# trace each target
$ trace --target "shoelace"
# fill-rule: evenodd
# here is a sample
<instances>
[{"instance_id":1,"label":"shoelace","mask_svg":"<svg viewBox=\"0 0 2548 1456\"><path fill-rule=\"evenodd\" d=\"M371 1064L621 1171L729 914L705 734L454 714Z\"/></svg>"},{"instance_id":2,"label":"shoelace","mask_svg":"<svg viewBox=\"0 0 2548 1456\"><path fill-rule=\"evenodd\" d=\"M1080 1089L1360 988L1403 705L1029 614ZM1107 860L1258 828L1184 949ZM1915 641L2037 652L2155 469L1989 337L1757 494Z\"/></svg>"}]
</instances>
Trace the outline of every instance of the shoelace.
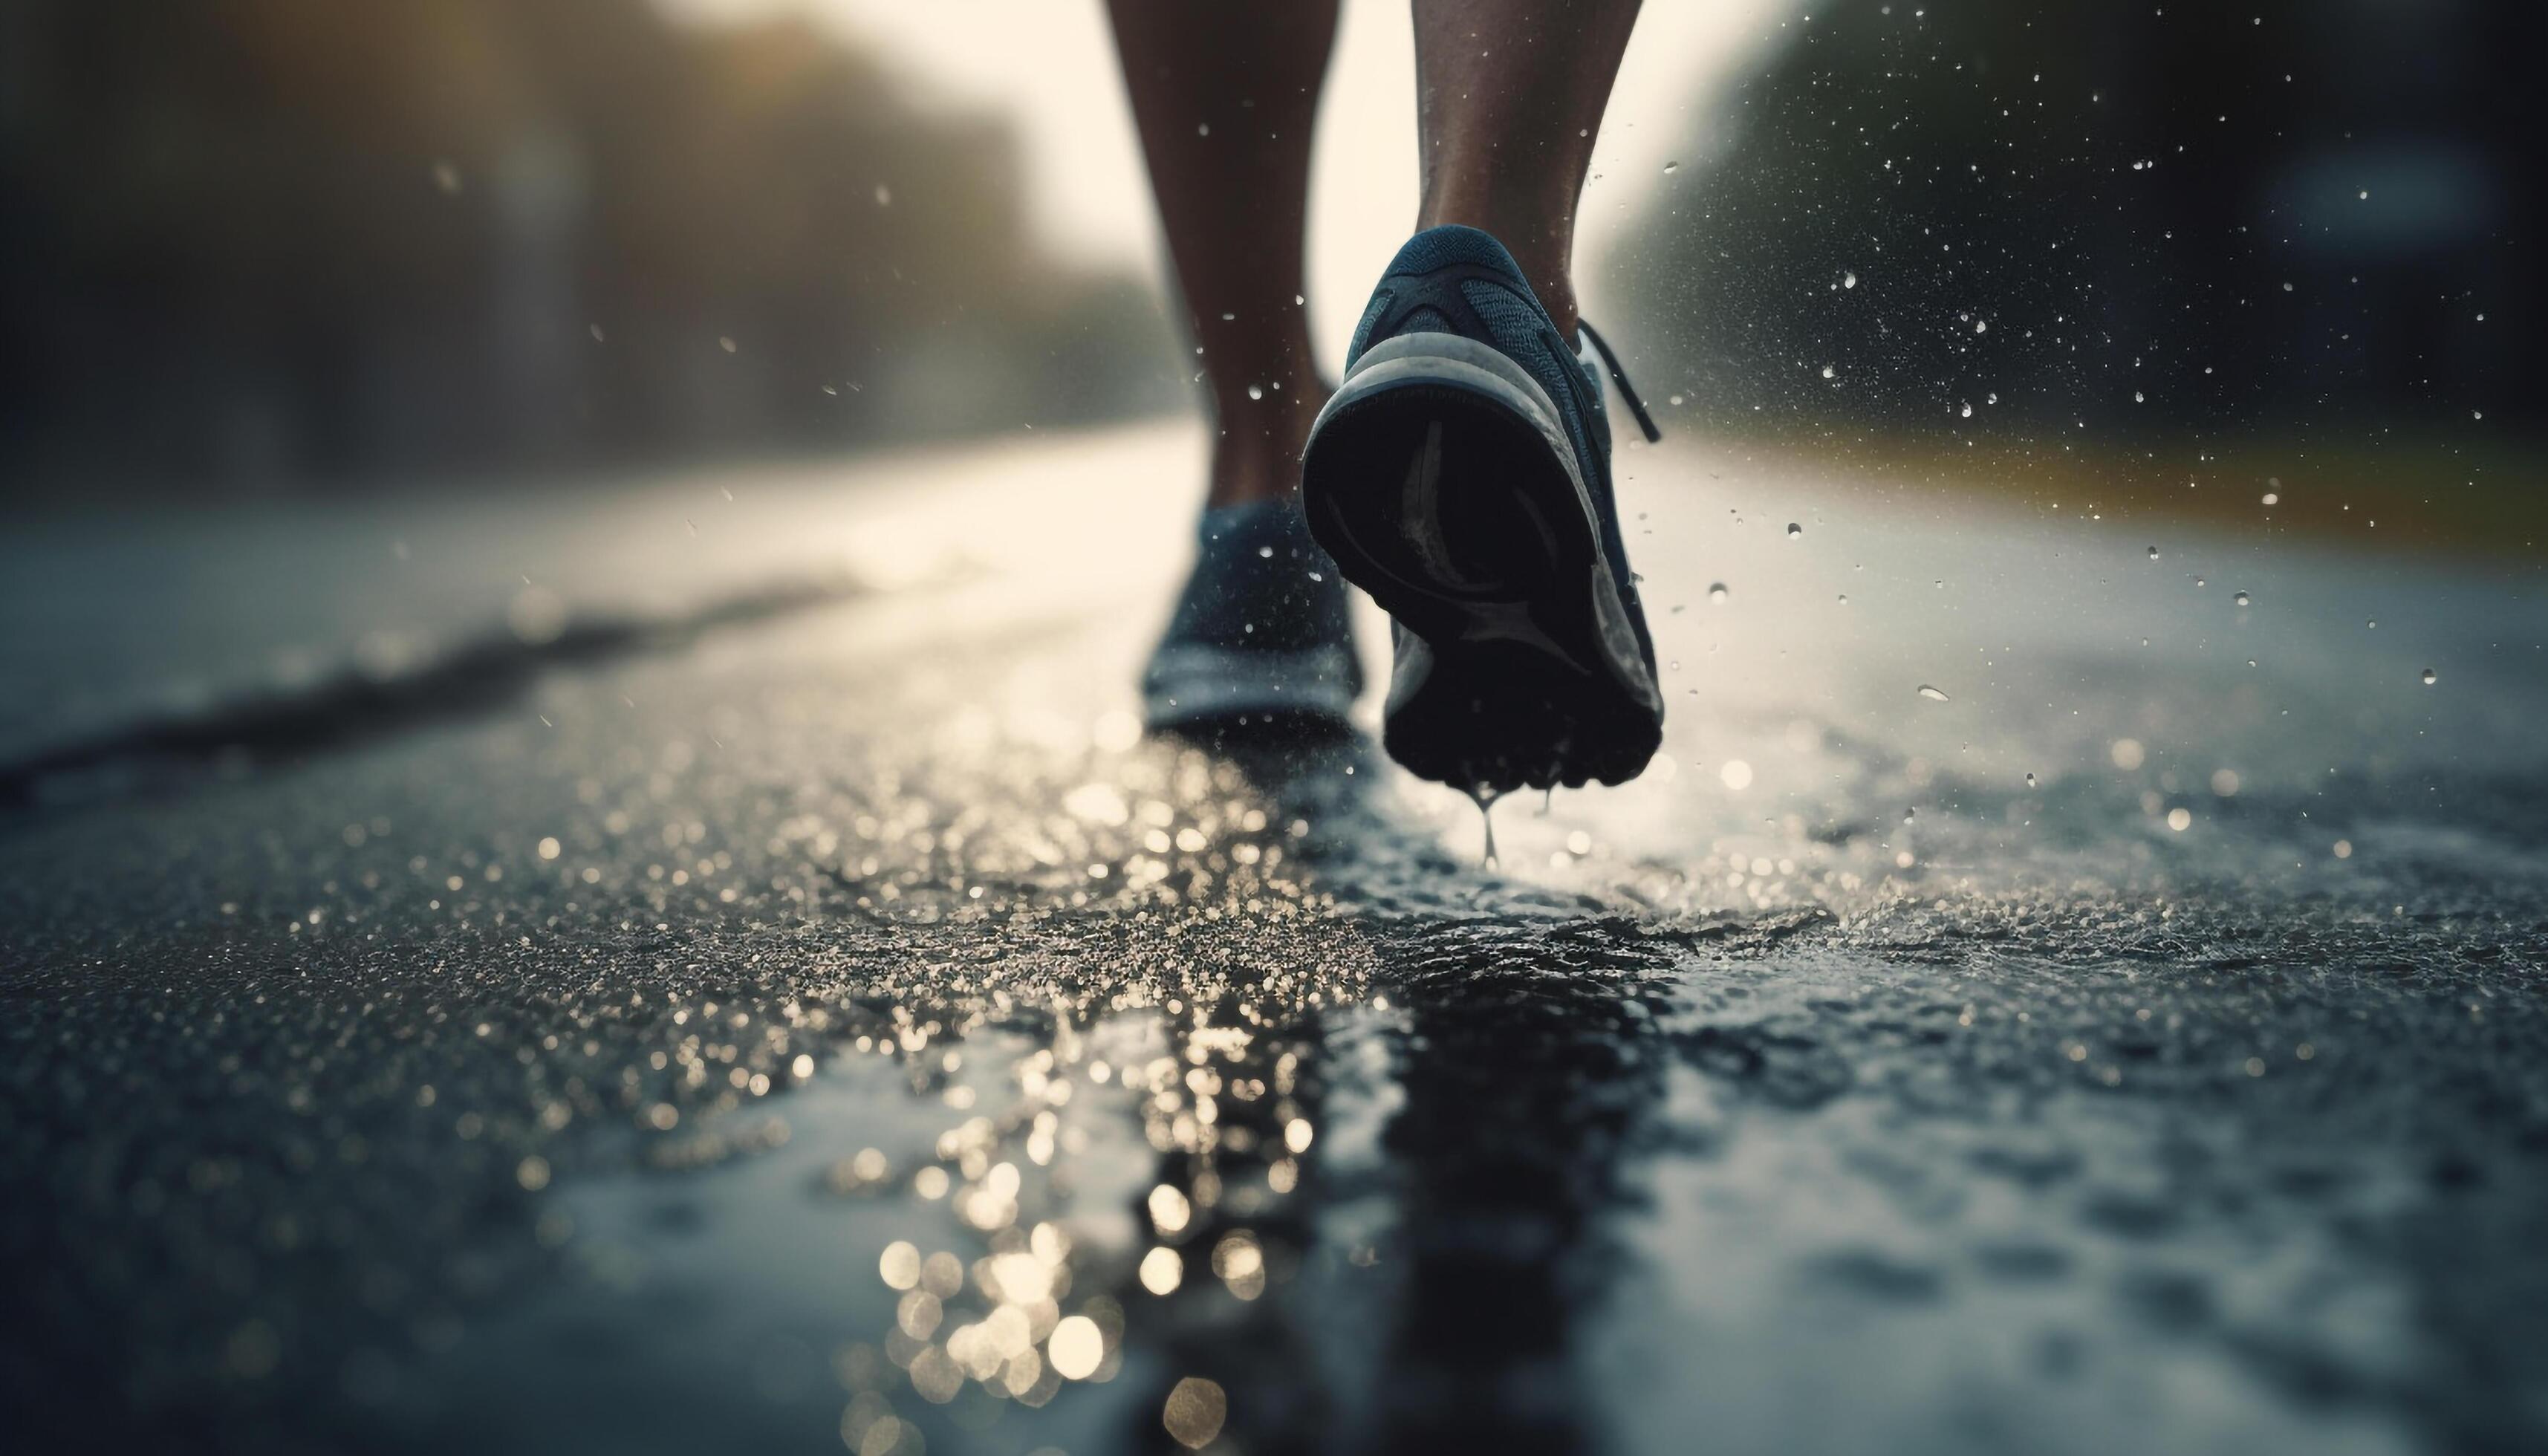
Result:
<instances>
[{"instance_id":1,"label":"shoelace","mask_svg":"<svg viewBox=\"0 0 2548 1456\"><path fill-rule=\"evenodd\" d=\"M1578 318L1578 328L1591 342L1606 367L1610 379L1648 443L1660 442L1660 431L1646 408L1626 377L1614 351L1589 321Z\"/></svg>"}]
</instances>

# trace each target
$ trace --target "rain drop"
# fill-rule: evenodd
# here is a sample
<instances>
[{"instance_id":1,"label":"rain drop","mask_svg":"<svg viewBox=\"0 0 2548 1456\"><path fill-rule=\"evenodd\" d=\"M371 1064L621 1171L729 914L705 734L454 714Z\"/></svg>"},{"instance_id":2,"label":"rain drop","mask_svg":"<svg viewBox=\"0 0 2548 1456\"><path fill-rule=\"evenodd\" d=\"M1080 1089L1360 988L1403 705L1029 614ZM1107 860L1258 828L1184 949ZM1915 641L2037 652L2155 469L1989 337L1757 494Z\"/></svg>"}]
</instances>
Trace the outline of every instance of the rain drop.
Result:
<instances>
[{"instance_id":1,"label":"rain drop","mask_svg":"<svg viewBox=\"0 0 2548 1456\"><path fill-rule=\"evenodd\" d=\"M1681 164L1675 160L1666 162L1662 169L1665 175L1670 175L1677 172Z\"/></svg>"},{"instance_id":2,"label":"rain drop","mask_svg":"<svg viewBox=\"0 0 2548 1456\"><path fill-rule=\"evenodd\" d=\"M1789 522L1784 530L1789 539L1796 539L1801 537L1802 531L1800 523Z\"/></svg>"},{"instance_id":3,"label":"rain drop","mask_svg":"<svg viewBox=\"0 0 2548 1456\"><path fill-rule=\"evenodd\" d=\"M2429 686L2434 684L2437 680L2437 675L2434 670L2427 668L2421 672L2420 679L2423 684Z\"/></svg>"},{"instance_id":4,"label":"rain drop","mask_svg":"<svg viewBox=\"0 0 2548 1456\"><path fill-rule=\"evenodd\" d=\"M2154 545L2147 547L2147 558L2153 561L2158 560L2160 556L2159 549Z\"/></svg>"},{"instance_id":5,"label":"rain drop","mask_svg":"<svg viewBox=\"0 0 2548 1456\"><path fill-rule=\"evenodd\" d=\"M1924 683L1920 685L1917 690L1922 697L1935 701L1943 702L1951 700L1950 695L1936 686Z\"/></svg>"},{"instance_id":6,"label":"rain drop","mask_svg":"<svg viewBox=\"0 0 2548 1456\"><path fill-rule=\"evenodd\" d=\"M1836 378L1836 369L1834 365L1827 364L1821 368L1821 377L1827 380Z\"/></svg>"},{"instance_id":7,"label":"rain drop","mask_svg":"<svg viewBox=\"0 0 2548 1456\"><path fill-rule=\"evenodd\" d=\"M1498 854L1492 818L1492 806L1502 794L1502 790L1479 784L1468 787L1467 792L1480 810L1484 827L1484 864L1492 868L1498 864Z\"/></svg>"},{"instance_id":8,"label":"rain drop","mask_svg":"<svg viewBox=\"0 0 2548 1456\"><path fill-rule=\"evenodd\" d=\"M1858 283L1858 277L1854 271L1845 272L1842 282L1844 289L1854 289Z\"/></svg>"},{"instance_id":9,"label":"rain drop","mask_svg":"<svg viewBox=\"0 0 2548 1456\"><path fill-rule=\"evenodd\" d=\"M2037 787L2038 782L2036 774L2030 773L2025 775L2025 785L2031 789Z\"/></svg>"},{"instance_id":10,"label":"rain drop","mask_svg":"<svg viewBox=\"0 0 2548 1456\"><path fill-rule=\"evenodd\" d=\"M2250 597L2248 592L2241 591L2233 594L2233 602L2236 606L2245 607L2250 604Z\"/></svg>"},{"instance_id":11,"label":"rain drop","mask_svg":"<svg viewBox=\"0 0 2548 1456\"><path fill-rule=\"evenodd\" d=\"M1252 401L1261 401L1264 397L1264 391L1262 387L1251 383L1246 390L1248 398Z\"/></svg>"},{"instance_id":12,"label":"rain drop","mask_svg":"<svg viewBox=\"0 0 2548 1456\"><path fill-rule=\"evenodd\" d=\"M1728 598L1730 593L1726 586L1721 583L1710 584L1707 592L1708 598L1711 604L1723 604Z\"/></svg>"}]
</instances>

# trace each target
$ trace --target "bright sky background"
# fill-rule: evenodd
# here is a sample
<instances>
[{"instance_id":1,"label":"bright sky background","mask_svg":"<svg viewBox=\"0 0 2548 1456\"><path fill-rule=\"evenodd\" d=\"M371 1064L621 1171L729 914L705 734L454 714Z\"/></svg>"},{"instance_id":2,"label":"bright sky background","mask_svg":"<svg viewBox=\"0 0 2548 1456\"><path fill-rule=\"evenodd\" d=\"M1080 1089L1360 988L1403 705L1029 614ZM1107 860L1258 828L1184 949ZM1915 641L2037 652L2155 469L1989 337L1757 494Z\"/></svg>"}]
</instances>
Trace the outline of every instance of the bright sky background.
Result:
<instances>
[{"instance_id":1,"label":"bright sky background","mask_svg":"<svg viewBox=\"0 0 2548 1456\"><path fill-rule=\"evenodd\" d=\"M1159 268L1163 253L1101 0L657 0L671 14L703 20L743 19L794 11L874 47L911 79L916 96L936 105L1013 115L1028 151L1033 224L1056 250L1076 260ZM1323 100L1317 146L1309 252L1314 325L1322 354L1337 360L1370 287L1411 226L1416 199L1412 40L1406 0L1345 0L1342 27ZM1682 153L1734 77L1793 25L1798 0L1647 0L1603 128L1578 232L1579 286L1596 319L1601 289L1596 269L1620 223L1658 187L1690 185L1698 157ZM1661 169L1676 159L1685 166L1668 179Z\"/></svg>"}]
</instances>

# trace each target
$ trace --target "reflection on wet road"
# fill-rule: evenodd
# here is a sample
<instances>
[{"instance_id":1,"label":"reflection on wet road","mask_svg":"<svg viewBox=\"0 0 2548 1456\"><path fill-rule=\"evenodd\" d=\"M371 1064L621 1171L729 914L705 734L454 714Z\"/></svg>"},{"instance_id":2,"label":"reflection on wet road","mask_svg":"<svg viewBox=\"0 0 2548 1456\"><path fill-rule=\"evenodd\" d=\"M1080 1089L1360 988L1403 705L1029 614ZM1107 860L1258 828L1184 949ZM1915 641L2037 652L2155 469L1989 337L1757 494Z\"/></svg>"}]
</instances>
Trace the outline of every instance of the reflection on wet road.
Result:
<instances>
[{"instance_id":1,"label":"reflection on wet road","mask_svg":"<svg viewBox=\"0 0 2548 1456\"><path fill-rule=\"evenodd\" d=\"M0 1213L0 1253L29 1317L0 1348L0 1377L35 1429L288 1449L687 1447L882 1452L2523 1449L2547 1433L2548 1265L2533 1247L2548 1181L2548 859L2534 747L2542 612L2517 584L2249 543L2234 550L2245 605L2207 583L2152 585L2141 538L2015 518L1862 518L1828 486L1721 481L1655 506L1643 552L1678 703L1664 769L1628 791L1501 805L1502 868L1480 868L1475 811L1400 778L1363 740L1140 741L1124 688L1174 561L1183 437L1138 436L928 467L963 487L772 505L799 539L842 540L872 591L679 645L531 678L519 704L90 790L0 829L9 1007L0 1146L32 1192ZM1129 572L1064 484L1138 516ZM2355 641L2370 610L2407 660L2451 663L2434 687ZM806 563L728 549L744 579ZM594 500L624 534L655 505ZM1737 474L1733 458L1682 461L1673 478Z\"/></svg>"}]
</instances>

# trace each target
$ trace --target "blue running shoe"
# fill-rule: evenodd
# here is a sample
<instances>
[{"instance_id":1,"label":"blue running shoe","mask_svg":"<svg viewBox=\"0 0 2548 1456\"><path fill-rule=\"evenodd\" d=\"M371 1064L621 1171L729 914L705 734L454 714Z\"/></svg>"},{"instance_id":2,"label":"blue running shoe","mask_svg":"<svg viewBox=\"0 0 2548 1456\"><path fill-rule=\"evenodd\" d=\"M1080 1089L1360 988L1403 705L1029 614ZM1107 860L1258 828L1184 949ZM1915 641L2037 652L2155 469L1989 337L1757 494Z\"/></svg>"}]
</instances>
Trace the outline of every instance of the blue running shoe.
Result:
<instances>
[{"instance_id":1,"label":"blue running shoe","mask_svg":"<svg viewBox=\"0 0 2548 1456\"><path fill-rule=\"evenodd\" d=\"M1564 341L1508 251L1487 232L1451 225L1416 233L1390 264L1352 340L1344 382L1316 420L1304 459L1303 505L1317 542L1394 617L1396 650L1384 744L1392 757L1417 775L1473 790L1624 781L1640 774L1659 745L1663 712L1652 641L1626 560L1613 495L1601 374L1580 348ZM1583 329L1650 441L1658 433L1607 350L1589 326Z\"/></svg>"},{"instance_id":2,"label":"blue running shoe","mask_svg":"<svg viewBox=\"0 0 2548 1456\"><path fill-rule=\"evenodd\" d=\"M1333 563L1312 538L1295 504L1285 500L1207 510L1202 518L1198 557L1164 636L1144 670L1142 689L1146 722L1151 729L1188 729L1241 719L1316 719L1343 723L1363 683L1352 641L1345 583Z\"/></svg>"}]
</instances>

